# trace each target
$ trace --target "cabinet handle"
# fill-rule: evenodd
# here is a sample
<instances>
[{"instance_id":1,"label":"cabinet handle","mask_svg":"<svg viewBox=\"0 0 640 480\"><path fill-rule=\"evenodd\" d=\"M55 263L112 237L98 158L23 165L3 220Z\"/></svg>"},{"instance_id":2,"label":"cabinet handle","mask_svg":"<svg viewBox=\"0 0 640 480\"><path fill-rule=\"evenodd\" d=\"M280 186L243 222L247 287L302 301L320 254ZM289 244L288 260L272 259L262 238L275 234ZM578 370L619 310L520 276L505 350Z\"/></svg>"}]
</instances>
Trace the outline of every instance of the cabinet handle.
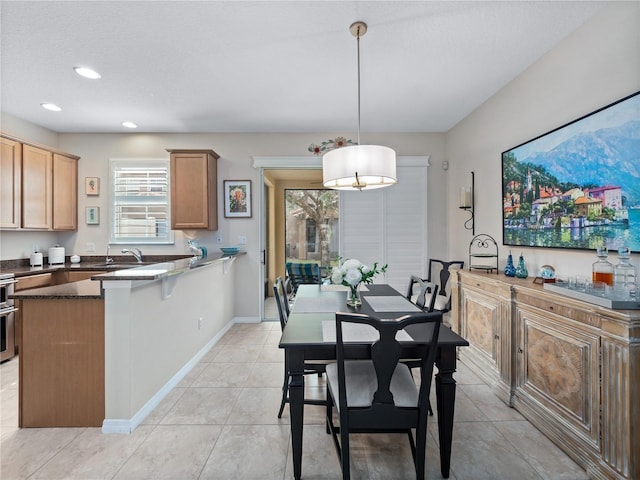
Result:
<instances>
[{"instance_id":1,"label":"cabinet handle","mask_svg":"<svg viewBox=\"0 0 640 480\"><path fill-rule=\"evenodd\" d=\"M495 334L494 337L494 339L498 339L501 337L497 334Z\"/></svg>"},{"instance_id":2,"label":"cabinet handle","mask_svg":"<svg viewBox=\"0 0 640 480\"><path fill-rule=\"evenodd\" d=\"M523 349L521 348L519 348L518 351L519 353L523 353Z\"/></svg>"},{"instance_id":3,"label":"cabinet handle","mask_svg":"<svg viewBox=\"0 0 640 480\"><path fill-rule=\"evenodd\" d=\"M554 307L553 306L549 306L550 311L551 310L554 310Z\"/></svg>"}]
</instances>

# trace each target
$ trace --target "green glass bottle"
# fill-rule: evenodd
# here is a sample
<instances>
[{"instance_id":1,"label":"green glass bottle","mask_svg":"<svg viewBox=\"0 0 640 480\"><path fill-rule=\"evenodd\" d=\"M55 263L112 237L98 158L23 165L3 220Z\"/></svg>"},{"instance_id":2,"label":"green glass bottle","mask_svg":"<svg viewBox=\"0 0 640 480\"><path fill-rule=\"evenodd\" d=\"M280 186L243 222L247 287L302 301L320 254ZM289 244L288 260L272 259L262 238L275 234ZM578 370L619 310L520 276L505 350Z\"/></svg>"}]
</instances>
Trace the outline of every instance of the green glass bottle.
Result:
<instances>
[{"instance_id":1,"label":"green glass bottle","mask_svg":"<svg viewBox=\"0 0 640 480\"><path fill-rule=\"evenodd\" d=\"M515 276L519 278L523 278L523 279L528 277L528 270L527 270L523 256L522 257L522 253L519 258L518 265L515 272Z\"/></svg>"}]
</instances>

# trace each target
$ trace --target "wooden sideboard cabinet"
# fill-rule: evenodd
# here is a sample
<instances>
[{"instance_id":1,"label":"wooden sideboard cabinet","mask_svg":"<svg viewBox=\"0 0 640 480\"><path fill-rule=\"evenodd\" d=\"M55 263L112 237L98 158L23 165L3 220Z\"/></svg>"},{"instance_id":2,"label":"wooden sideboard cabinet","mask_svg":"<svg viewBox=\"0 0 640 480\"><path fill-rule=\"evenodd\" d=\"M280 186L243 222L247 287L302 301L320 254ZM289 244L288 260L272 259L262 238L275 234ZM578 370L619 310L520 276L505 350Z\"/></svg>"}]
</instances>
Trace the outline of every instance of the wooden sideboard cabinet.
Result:
<instances>
[{"instance_id":1,"label":"wooden sideboard cabinet","mask_svg":"<svg viewBox=\"0 0 640 480\"><path fill-rule=\"evenodd\" d=\"M504 400L505 381L510 380L508 402L586 470L592 479L640 479L640 311L613 310L550 292L528 280L516 279L460 270L454 290L453 327L469 340L471 347L460 352L461 357L475 373L492 386L499 385L495 390ZM491 333L500 335L501 355L490 356L489 351L500 352L495 346L489 347Z\"/></svg>"},{"instance_id":2,"label":"wooden sideboard cabinet","mask_svg":"<svg viewBox=\"0 0 640 480\"><path fill-rule=\"evenodd\" d=\"M220 156L212 150L173 150L167 150L170 154L171 192L171 226L173 230L195 229L218 230L217 196L217 160Z\"/></svg>"},{"instance_id":3,"label":"wooden sideboard cabinet","mask_svg":"<svg viewBox=\"0 0 640 480\"><path fill-rule=\"evenodd\" d=\"M1 164L2 187L0 228L19 230L77 230L77 163L78 157L35 145L4 135L0 137L2 143Z\"/></svg>"}]
</instances>

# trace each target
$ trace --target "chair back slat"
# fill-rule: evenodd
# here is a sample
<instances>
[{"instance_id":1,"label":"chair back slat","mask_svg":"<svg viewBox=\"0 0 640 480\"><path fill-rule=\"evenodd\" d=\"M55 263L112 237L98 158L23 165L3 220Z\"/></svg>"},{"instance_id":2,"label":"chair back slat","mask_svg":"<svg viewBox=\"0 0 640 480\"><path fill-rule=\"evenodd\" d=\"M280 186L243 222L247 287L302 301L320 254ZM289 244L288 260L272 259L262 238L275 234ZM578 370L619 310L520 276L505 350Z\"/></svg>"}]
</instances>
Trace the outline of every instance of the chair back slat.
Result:
<instances>
[{"instance_id":1,"label":"chair back slat","mask_svg":"<svg viewBox=\"0 0 640 480\"><path fill-rule=\"evenodd\" d=\"M414 275L411 275L407 292L406 298L413 303L414 303L424 311L429 312L433 312L438 292L438 286L436 283L426 280ZM416 286L418 291L417 295L415 294Z\"/></svg>"},{"instance_id":2,"label":"chair back slat","mask_svg":"<svg viewBox=\"0 0 640 480\"><path fill-rule=\"evenodd\" d=\"M464 261L445 261L438 259L430 259L429 261L427 281L433 282L437 282L439 287L439 295L445 299L437 303L442 304L440 308L436 306L435 308L444 312L451 310L451 289L450 280L452 271L452 267L464 268ZM436 281L436 275L438 279Z\"/></svg>"}]
</instances>

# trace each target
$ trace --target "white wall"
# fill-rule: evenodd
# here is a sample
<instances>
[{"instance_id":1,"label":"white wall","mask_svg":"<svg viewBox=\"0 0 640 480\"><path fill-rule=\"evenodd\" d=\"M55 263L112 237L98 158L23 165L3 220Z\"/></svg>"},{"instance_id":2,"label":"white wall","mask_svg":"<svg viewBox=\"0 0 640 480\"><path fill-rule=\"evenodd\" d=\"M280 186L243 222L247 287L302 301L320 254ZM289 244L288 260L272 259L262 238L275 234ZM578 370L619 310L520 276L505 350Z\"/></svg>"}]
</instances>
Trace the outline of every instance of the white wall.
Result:
<instances>
[{"instance_id":1,"label":"white wall","mask_svg":"<svg viewBox=\"0 0 640 480\"><path fill-rule=\"evenodd\" d=\"M259 220L262 205L259 196L260 172L253 168L253 156L312 156L307 150L309 145L342 135L353 139L355 135L342 132L338 133L299 134L220 134L216 133L180 134L152 134L138 133L116 134L59 134L58 148L81 157L79 161L79 188L78 197L79 227L77 232L61 234L1 231L0 259L27 258L32 244L36 242L45 249L57 242L66 247L68 254L87 255L86 243L95 243L97 255L105 255L108 236L107 229L109 158L168 158L167 149L185 148L200 149L207 148L215 150L221 157L218 162L219 231L225 244L236 244L240 235L247 236L247 256L236 265L238 284L235 311L237 317L257 317L263 286L260 281ZM429 173L429 215L434 227L428 231L430 255L441 256L446 253L446 210L442 208L442 202L446 197L446 173L441 167L444 157L445 134L408 133L404 134L361 134L362 143L380 143L395 148L399 156L430 155L432 166ZM253 217L249 219L224 219L221 187L223 179L248 179L253 181ZM182 233L176 231L175 246L144 246L143 252L149 254L175 254L188 253ZM101 191L99 197L87 197L84 193L84 178L88 176L98 176L101 180ZM101 225L87 226L84 222L85 206L99 206L101 210ZM186 232L191 236L195 236L212 252L218 251L214 232ZM26 134L14 132L17 136L28 138Z\"/></svg>"},{"instance_id":2,"label":"white wall","mask_svg":"<svg viewBox=\"0 0 640 480\"><path fill-rule=\"evenodd\" d=\"M58 134L55 132L28 122L8 114L0 112L0 129L3 133L21 138L35 143L54 148L58 148Z\"/></svg>"},{"instance_id":3,"label":"white wall","mask_svg":"<svg viewBox=\"0 0 640 480\"><path fill-rule=\"evenodd\" d=\"M473 235L462 227L468 215L456 208L460 187L470 184L470 171L475 171L476 200L475 233L488 233L502 245L501 158L502 152L635 92L640 90L640 2L613 2L528 69L447 133L446 156L450 163L448 219L449 257L468 260L468 245ZM536 275L540 266L546 264L554 265L558 273L590 274L592 262L596 259L593 253L552 249L531 249L519 247L513 250L514 257L523 252L530 275ZM501 269L509 252L509 247L500 246ZM633 263L640 263L637 257Z\"/></svg>"}]
</instances>

